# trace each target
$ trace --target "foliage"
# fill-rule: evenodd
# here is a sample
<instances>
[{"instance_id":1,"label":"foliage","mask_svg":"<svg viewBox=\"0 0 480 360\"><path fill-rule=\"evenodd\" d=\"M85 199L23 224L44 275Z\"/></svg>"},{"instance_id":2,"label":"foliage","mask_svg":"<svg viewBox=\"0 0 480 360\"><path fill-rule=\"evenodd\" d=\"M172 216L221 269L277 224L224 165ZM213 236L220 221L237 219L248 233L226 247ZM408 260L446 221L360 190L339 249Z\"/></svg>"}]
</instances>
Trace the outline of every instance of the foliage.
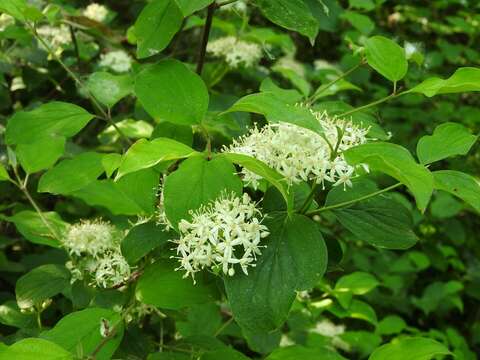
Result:
<instances>
[{"instance_id":1,"label":"foliage","mask_svg":"<svg viewBox=\"0 0 480 360\"><path fill-rule=\"evenodd\" d=\"M99 4L82 1L2 0L0 4L0 253L0 359L260 359L273 360L296 359L446 359L473 360L480 351L480 247L478 243L480 204L479 110L480 68L478 41L480 6L474 2L449 0L411 2L375 0L199 0L106 1Z\"/></svg>"}]
</instances>

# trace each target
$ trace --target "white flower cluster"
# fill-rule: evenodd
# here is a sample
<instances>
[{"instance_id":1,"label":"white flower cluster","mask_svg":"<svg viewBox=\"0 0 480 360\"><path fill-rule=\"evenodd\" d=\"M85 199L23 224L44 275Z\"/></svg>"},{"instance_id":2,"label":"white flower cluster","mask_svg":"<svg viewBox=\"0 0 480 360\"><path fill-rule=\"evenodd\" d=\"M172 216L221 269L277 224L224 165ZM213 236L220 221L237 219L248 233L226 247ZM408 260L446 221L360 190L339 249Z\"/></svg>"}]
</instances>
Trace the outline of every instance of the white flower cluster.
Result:
<instances>
[{"instance_id":1,"label":"white flower cluster","mask_svg":"<svg viewBox=\"0 0 480 360\"><path fill-rule=\"evenodd\" d=\"M71 36L69 28L63 24L58 27L54 27L47 25L42 26L37 29L38 34L48 45L56 55L60 55L63 51L63 47L71 43ZM41 43L40 47L44 48L44 50L49 51Z\"/></svg>"},{"instance_id":2,"label":"white flower cluster","mask_svg":"<svg viewBox=\"0 0 480 360\"><path fill-rule=\"evenodd\" d=\"M261 239L269 235L267 227L262 224L263 216L249 196L245 194L241 198L232 193L231 195L223 194L214 201L192 212L192 221L183 220L179 223L180 239L172 241L177 244L176 250L181 264L179 268L186 271L185 277L191 274L193 279L195 273L205 268L218 269L232 277L235 273L234 265L239 264L244 273L248 275L248 266L255 266L256 256L261 254Z\"/></svg>"},{"instance_id":3,"label":"white flower cluster","mask_svg":"<svg viewBox=\"0 0 480 360\"><path fill-rule=\"evenodd\" d=\"M122 237L122 233L109 223L98 220L84 220L79 223L72 225L62 240L64 248L67 250L71 257L71 261L67 262L66 266L70 271L72 275L72 282L84 279L85 274L89 274L92 279L92 284L106 288L116 286L124 282L130 277L131 271L130 267L121 253L120 244Z\"/></svg>"},{"instance_id":4,"label":"white flower cluster","mask_svg":"<svg viewBox=\"0 0 480 360\"><path fill-rule=\"evenodd\" d=\"M262 49L258 44L241 40L233 36L229 36L220 38L208 43L207 47L207 51L216 57L223 57L229 66L236 68L242 65L246 67L250 67L257 63L262 57Z\"/></svg>"},{"instance_id":5,"label":"white flower cluster","mask_svg":"<svg viewBox=\"0 0 480 360\"><path fill-rule=\"evenodd\" d=\"M325 113L314 113L325 132L321 135L309 130L289 123L280 123L270 124L260 129L255 127L246 135L237 140L229 147L225 147L224 151L249 155L265 163L284 176L289 184L312 180L324 186L325 182L329 182L336 186L341 184L351 186L351 179L354 174L355 168L347 163L342 152L352 147L366 142L367 129L356 126L350 121L330 117ZM243 169L244 181L256 188L261 177L247 169Z\"/></svg>"},{"instance_id":6,"label":"white flower cluster","mask_svg":"<svg viewBox=\"0 0 480 360\"><path fill-rule=\"evenodd\" d=\"M92 20L99 22L101 22L105 20L108 14L108 9L104 6L97 3L91 3L84 9L83 14L86 17Z\"/></svg>"},{"instance_id":7,"label":"white flower cluster","mask_svg":"<svg viewBox=\"0 0 480 360\"><path fill-rule=\"evenodd\" d=\"M0 31L1 31L5 30L8 26L13 25L15 22L14 18L11 16L5 13L1 13L3 14L0 14Z\"/></svg>"},{"instance_id":8,"label":"white flower cluster","mask_svg":"<svg viewBox=\"0 0 480 360\"><path fill-rule=\"evenodd\" d=\"M122 50L117 50L115 51L111 51L106 54L102 54L100 58L99 66L109 68L114 71L120 73L127 72L131 69L132 60L130 56L126 52Z\"/></svg>"},{"instance_id":9,"label":"white flower cluster","mask_svg":"<svg viewBox=\"0 0 480 360\"><path fill-rule=\"evenodd\" d=\"M335 347L341 349L345 351L350 351L350 345L343 340L340 336L345 332L345 325L337 325L326 319L317 323L315 328L312 329L311 332L317 333L323 336L331 338L331 344Z\"/></svg>"}]
</instances>

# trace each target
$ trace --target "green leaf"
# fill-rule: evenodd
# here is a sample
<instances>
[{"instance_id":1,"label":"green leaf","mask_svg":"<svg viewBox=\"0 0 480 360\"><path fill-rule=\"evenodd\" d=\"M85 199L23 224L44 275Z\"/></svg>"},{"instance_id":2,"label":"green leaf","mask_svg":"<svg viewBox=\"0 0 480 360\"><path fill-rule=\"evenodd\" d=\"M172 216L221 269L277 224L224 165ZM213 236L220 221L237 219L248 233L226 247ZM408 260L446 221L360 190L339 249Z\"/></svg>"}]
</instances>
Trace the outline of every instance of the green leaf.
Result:
<instances>
[{"instance_id":1,"label":"green leaf","mask_svg":"<svg viewBox=\"0 0 480 360\"><path fill-rule=\"evenodd\" d=\"M59 158L63 155L65 147L66 137L54 137L48 138L43 138L31 144L20 144L16 146L15 152L22 167L27 173L31 174L44 169L47 169L54 165Z\"/></svg>"},{"instance_id":2,"label":"green leaf","mask_svg":"<svg viewBox=\"0 0 480 360\"><path fill-rule=\"evenodd\" d=\"M274 23L289 30L295 31L305 36L307 36L312 44L314 43L319 29L319 24L311 12L308 6L304 0L256 0L255 3L260 9L265 17Z\"/></svg>"},{"instance_id":3,"label":"green leaf","mask_svg":"<svg viewBox=\"0 0 480 360\"><path fill-rule=\"evenodd\" d=\"M246 168L251 171L260 176L279 190L287 205L287 209L290 211L293 207L293 193L290 193L287 184L284 179L282 175L277 172L261 161L249 156L241 154L229 153L225 153L221 155L226 158L232 162Z\"/></svg>"},{"instance_id":4,"label":"green leaf","mask_svg":"<svg viewBox=\"0 0 480 360\"><path fill-rule=\"evenodd\" d=\"M156 190L158 186L159 178L159 174L152 169L144 169L128 175L117 181L109 180L97 180L92 182L85 187L70 194L81 199L91 206L99 206L104 207L109 210L112 214L119 215L151 215L155 212L156 196Z\"/></svg>"},{"instance_id":5,"label":"green leaf","mask_svg":"<svg viewBox=\"0 0 480 360\"><path fill-rule=\"evenodd\" d=\"M352 165L367 164L372 171L379 171L391 176L407 186L414 196L418 207L422 211L424 211L430 199L433 189L433 178L431 173L423 166L416 163L414 159L407 149L395 144L383 142L377 142L373 143L369 143L357 146L348 150L343 153L347 161Z\"/></svg>"},{"instance_id":6,"label":"green leaf","mask_svg":"<svg viewBox=\"0 0 480 360\"><path fill-rule=\"evenodd\" d=\"M298 345L293 346L283 347L278 348L268 356L265 360L299 360L297 359L306 360L347 360L335 351L329 349L325 347L305 347Z\"/></svg>"},{"instance_id":7,"label":"green leaf","mask_svg":"<svg viewBox=\"0 0 480 360\"><path fill-rule=\"evenodd\" d=\"M15 300L10 300L0 305L0 323L9 326L20 328L32 328L36 327L35 315L31 313L22 313Z\"/></svg>"},{"instance_id":8,"label":"green leaf","mask_svg":"<svg viewBox=\"0 0 480 360\"><path fill-rule=\"evenodd\" d=\"M134 139L149 138L153 131L153 127L150 123L146 122L147 121L131 119L128 118L115 123L116 127L110 125L97 135L98 140L103 144L110 144L115 142L120 139L120 135L116 128L120 129L125 136L129 138Z\"/></svg>"},{"instance_id":9,"label":"green leaf","mask_svg":"<svg viewBox=\"0 0 480 360\"><path fill-rule=\"evenodd\" d=\"M21 211L5 219L14 223L18 231L28 240L33 243L51 246L52 247L59 247L60 243L54 237L50 230L44 222L39 214L35 211L25 210L26 211ZM43 212L42 215L56 234L60 235L64 233L68 227L68 223L64 222L56 212Z\"/></svg>"},{"instance_id":10,"label":"green leaf","mask_svg":"<svg viewBox=\"0 0 480 360\"><path fill-rule=\"evenodd\" d=\"M351 11L346 11L340 16L345 19L356 29L362 33L366 35L370 34L375 28L375 24L368 16Z\"/></svg>"},{"instance_id":11,"label":"green leaf","mask_svg":"<svg viewBox=\"0 0 480 360\"><path fill-rule=\"evenodd\" d=\"M207 352L203 355L202 356L202 360L226 360L224 359L233 360L247 360L251 359L242 353L232 348L226 348L224 349L219 349Z\"/></svg>"},{"instance_id":12,"label":"green leaf","mask_svg":"<svg viewBox=\"0 0 480 360\"><path fill-rule=\"evenodd\" d=\"M91 152L87 152L78 155L69 160L64 160L41 176L39 181L38 190L40 192L47 192L55 194L69 194L86 186L98 178L104 171L102 164L102 154Z\"/></svg>"},{"instance_id":13,"label":"green leaf","mask_svg":"<svg viewBox=\"0 0 480 360\"><path fill-rule=\"evenodd\" d=\"M9 174L8 173L3 164L0 163L0 181L9 180L10 178Z\"/></svg>"},{"instance_id":14,"label":"green leaf","mask_svg":"<svg viewBox=\"0 0 480 360\"><path fill-rule=\"evenodd\" d=\"M201 123L207 111L209 100L209 96L206 86L200 76L190 70L182 63L176 60L168 59L159 62L153 65L146 66L137 76L135 86L135 92L145 109L151 116L157 120L162 120L177 124L190 125Z\"/></svg>"},{"instance_id":15,"label":"green leaf","mask_svg":"<svg viewBox=\"0 0 480 360\"><path fill-rule=\"evenodd\" d=\"M405 50L393 41L382 36L372 36L365 43L365 53L368 64L383 76L393 82L396 82L401 79L406 75L408 68L408 64L405 53Z\"/></svg>"},{"instance_id":16,"label":"green leaf","mask_svg":"<svg viewBox=\"0 0 480 360\"><path fill-rule=\"evenodd\" d=\"M356 8L361 9L368 11L375 9L375 3L371 0L349 0L349 4L352 8Z\"/></svg>"},{"instance_id":17,"label":"green leaf","mask_svg":"<svg viewBox=\"0 0 480 360\"><path fill-rule=\"evenodd\" d=\"M477 178L463 172L450 170L441 170L433 172L434 184L435 189L446 191L463 200L475 209L480 214L480 182Z\"/></svg>"},{"instance_id":18,"label":"green leaf","mask_svg":"<svg viewBox=\"0 0 480 360\"><path fill-rule=\"evenodd\" d=\"M167 217L175 228L181 219L191 219L190 211L198 208L202 205L212 201L224 192L230 193L233 192L240 197L243 186L241 179L236 175L236 171L231 162L224 157L216 157L209 161L201 157L193 157L184 161L179 167L179 169L167 176L164 186L164 206Z\"/></svg>"},{"instance_id":19,"label":"green leaf","mask_svg":"<svg viewBox=\"0 0 480 360\"><path fill-rule=\"evenodd\" d=\"M370 355L369 360L429 360L438 355L446 355L450 354L449 350L442 344L430 338L414 337L404 337L395 339L389 343L381 346L378 348Z\"/></svg>"},{"instance_id":20,"label":"green leaf","mask_svg":"<svg viewBox=\"0 0 480 360\"><path fill-rule=\"evenodd\" d=\"M213 2L215 0L175 0L182 12L184 17L186 17L203 8L207 6Z\"/></svg>"},{"instance_id":21,"label":"green leaf","mask_svg":"<svg viewBox=\"0 0 480 360\"><path fill-rule=\"evenodd\" d=\"M0 360L44 360L74 360L73 355L61 347L47 340L36 338L25 338L7 347L0 347Z\"/></svg>"},{"instance_id":22,"label":"green leaf","mask_svg":"<svg viewBox=\"0 0 480 360\"><path fill-rule=\"evenodd\" d=\"M153 139L161 137L168 138L178 141L188 146L192 146L193 142L193 136L192 127L188 125L183 125L175 124L164 121L156 125L151 135L152 140Z\"/></svg>"},{"instance_id":23,"label":"green leaf","mask_svg":"<svg viewBox=\"0 0 480 360\"><path fill-rule=\"evenodd\" d=\"M16 283L15 291L16 295L17 303L20 309L29 308L36 305L40 305L43 301L60 293L67 289L70 285L70 272L63 266L52 264L48 264L46 265L42 265L32 270L18 279Z\"/></svg>"},{"instance_id":24,"label":"green leaf","mask_svg":"<svg viewBox=\"0 0 480 360\"><path fill-rule=\"evenodd\" d=\"M336 282L334 290L338 292L350 292L355 295L363 295L369 292L378 286L379 284L378 280L374 276L369 273L357 271L353 273L343 276Z\"/></svg>"},{"instance_id":25,"label":"green leaf","mask_svg":"<svg viewBox=\"0 0 480 360\"><path fill-rule=\"evenodd\" d=\"M433 134L424 136L420 139L417 145L417 156L422 164L427 164L457 155L466 155L478 138L477 136L471 134L469 130L461 124L448 122L436 127Z\"/></svg>"},{"instance_id":26,"label":"green leaf","mask_svg":"<svg viewBox=\"0 0 480 360\"><path fill-rule=\"evenodd\" d=\"M408 209L398 202L385 196L378 196L365 201L360 202L353 206L334 210L335 215L343 226L352 232L355 237L372 245L380 248L395 249L407 249L414 245L418 240L413 230L413 222L412 217Z\"/></svg>"},{"instance_id":27,"label":"green leaf","mask_svg":"<svg viewBox=\"0 0 480 360\"><path fill-rule=\"evenodd\" d=\"M183 15L181 10L175 0L153 0L145 6L135 22L134 29L134 33L137 40L137 56L141 59L154 55L166 48L174 36L180 28L183 20Z\"/></svg>"},{"instance_id":28,"label":"green leaf","mask_svg":"<svg viewBox=\"0 0 480 360\"><path fill-rule=\"evenodd\" d=\"M105 154L102 158L102 165L105 171L108 178L110 178L115 170L120 166L122 159L122 155L115 153L108 153L110 154Z\"/></svg>"},{"instance_id":29,"label":"green leaf","mask_svg":"<svg viewBox=\"0 0 480 360\"><path fill-rule=\"evenodd\" d=\"M271 92L262 92L245 96L237 101L233 106L228 109L225 113L240 111L241 112L250 112L264 115L268 121L273 123L282 122L290 123L299 126L306 128L319 134L323 133L323 129L318 121L308 108L297 106L293 104L286 103Z\"/></svg>"},{"instance_id":30,"label":"green leaf","mask_svg":"<svg viewBox=\"0 0 480 360\"><path fill-rule=\"evenodd\" d=\"M480 91L480 68L464 67L456 70L452 76L447 79L443 79L436 77L426 79L421 83L408 91L408 92L421 93L428 97L431 97L440 94L471 92Z\"/></svg>"},{"instance_id":31,"label":"green leaf","mask_svg":"<svg viewBox=\"0 0 480 360\"><path fill-rule=\"evenodd\" d=\"M376 332L381 335L389 335L401 333L407 326L404 320L400 317L396 315L389 315L384 318L379 322L377 327Z\"/></svg>"},{"instance_id":32,"label":"green leaf","mask_svg":"<svg viewBox=\"0 0 480 360\"><path fill-rule=\"evenodd\" d=\"M185 321L176 321L176 328L182 337L186 337L202 335L207 336L215 336L215 334L222 325L222 318L220 314L220 309L215 303L204 303L206 304L193 305L188 311L187 317Z\"/></svg>"},{"instance_id":33,"label":"green leaf","mask_svg":"<svg viewBox=\"0 0 480 360\"><path fill-rule=\"evenodd\" d=\"M316 223L302 215L294 214L290 217L280 214L275 215L271 214L269 218L265 219L264 224L268 227L270 234L265 240L266 247L258 258L256 266L249 271L249 276L239 273L232 277L224 278L228 298L235 319L239 325L248 331L257 332L267 332L277 328L285 321L297 291L310 289L321 279L325 271L327 263L327 250L321 234Z\"/></svg>"},{"instance_id":34,"label":"green leaf","mask_svg":"<svg viewBox=\"0 0 480 360\"><path fill-rule=\"evenodd\" d=\"M34 20L38 20L42 18L42 14L36 7L28 5L26 0L3 0L0 4L0 12L4 12L21 21Z\"/></svg>"},{"instance_id":35,"label":"green leaf","mask_svg":"<svg viewBox=\"0 0 480 360\"><path fill-rule=\"evenodd\" d=\"M151 141L141 139L131 146L123 156L116 178L118 180L125 175L133 172L152 167L163 161L175 160L189 157L197 153L195 150L184 144L174 140L166 138L157 138Z\"/></svg>"},{"instance_id":36,"label":"green leaf","mask_svg":"<svg viewBox=\"0 0 480 360\"><path fill-rule=\"evenodd\" d=\"M102 321L107 321L111 329L115 326L115 334L110 338L96 355L94 359L103 360L109 360L121 342L123 335L123 322L120 314L109 309L99 308L88 308L83 310L70 313L61 319L51 330L45 331L40 334L41 338L55 343L75 355L80 348L84 355L91 354L104 339L101 334L100 329Z\"/></svg>"},{"instance_id":37,"label":"green leaf","mask_svg":"<svg viewBox=\"0 0 480 360\"><path fill-rule=\"evenodd\" d=\"M30 111L21 111L17 112L8 120L5 135L7 145L30 144L37 142L41 139L50 140L54 137L70 137L78 133L94 116L78 106L70 103L60 102L50 102Z\"/></svg>"},{"instance_id":38,"label":"green leaf","mask_svg":"<svg viewBox=\"0 0 480 360\"><path fill-rule=\"evenodd\" d=\"M163 308L176 310L194 305L213 301L215 294L213 286L208 286L202 282L198 276L196 279L197 283L194 285L192 279L183 278L182 272L174 270L178 264L172 261L160 260L148 266L138 282L136 288L136 298L141 302Z\"/></svg>"},{"instance_id":39,"label":"green leaf","mask_svg":"<svg viewBox=\"0 0 480 360\"><path fill-rule=\"evenodd\" d=\"M355 299L353 299L347 308L344 308L335 303L327 309L337 317L342 318L351 318L363 320L375 325L377 324L377 317L374 309L368 304L362 301Z\"/></svg>"},{"instance_id":40,"label":"green leaf","mask_svg":"<svg viewBox=\"0 0 480 360\"><path fill-rule=\"evenodd\" d=\"M133 80L131 75L114 75L107 72L96 72L91 74L86 82L86 85L88 89L98 101L110 108L114 106L119 100L133 92Z\"/></svg>"},{"instance_id":41,"label":"green leaf","mask_svg":"<svg viewBox=\"0 0 480 360\"><path fill-rule=\"evenodd\" d=\"M154 249L166 243L173 238L173 234L167 231L153 223L149 222L133 227L122 241L121 246L122 253L126 259L131 264L135 264L135 263Z\"/></svg>"}]
</instances>

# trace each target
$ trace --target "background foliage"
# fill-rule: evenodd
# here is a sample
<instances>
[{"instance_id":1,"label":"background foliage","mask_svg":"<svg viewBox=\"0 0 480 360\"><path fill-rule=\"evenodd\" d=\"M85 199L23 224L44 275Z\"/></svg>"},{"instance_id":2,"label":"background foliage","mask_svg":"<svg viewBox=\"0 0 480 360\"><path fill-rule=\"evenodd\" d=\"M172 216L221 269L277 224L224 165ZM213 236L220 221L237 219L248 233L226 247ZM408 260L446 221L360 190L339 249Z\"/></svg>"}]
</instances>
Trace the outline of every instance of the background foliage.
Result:
<instances>
[{"instance_id":1,"label":"background foliage","mask_svg":"<svg viewBox=\"0 0 480 360\"><path fill-rule=\"evenodd\" d=\"M480 153L476 135L480 128L480 69L479 39L480 7L476 1L458 0L410 1L355 0L257 0L217 3L204 0L104 1L109 13L100 21L83 16L87 1L2 0L0 11L13 17L0 23L0 248L0 359L260 359L424 359L437 358L476 359L480 349L480 248L478 241L480 202ZM350 117L356 123L370 126L369 136L378 140L344 152L349 163L368 163L371 172L353 180L353 188L334 187L311 192L315 201L304 212L316 221L299 214L309 192L306 182L289 188L278 173L251 158L219 152L251 126L283 121L321 132L306 107ZM178 222L193 210L217 197L225 188L238 194L248 192L271 215L266 222L271 232L265 252L249 276L220 277L206 272L196 276L196 284L183 277L171 250ZM132 268L131 276L118 286L94 287L87 281L72 282L61 238L72 223L101 217L127 233L121 244L121 252ZM262 56L250 66L233 64L204 50L208 32L210 41L230 35L259 46ZM257 191L243 186L236 172L243 166L267 179ZM131 69L105 65L106 54L121 49L132 59ZM158 224L158 183L163 184L165 214L174 227L168 233ZM47 24L63 30L67 40L54 42L39 29ZM278 256L280 266L266 254Z\"/></svg>"}]
</instances>

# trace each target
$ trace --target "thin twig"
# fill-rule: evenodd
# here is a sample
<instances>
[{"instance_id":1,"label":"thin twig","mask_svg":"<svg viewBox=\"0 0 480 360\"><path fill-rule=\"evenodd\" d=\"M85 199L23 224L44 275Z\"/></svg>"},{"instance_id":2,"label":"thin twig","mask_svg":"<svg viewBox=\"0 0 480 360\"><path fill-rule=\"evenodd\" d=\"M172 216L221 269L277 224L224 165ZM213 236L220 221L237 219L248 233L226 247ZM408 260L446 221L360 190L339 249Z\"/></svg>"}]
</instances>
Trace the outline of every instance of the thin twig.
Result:
<instances>
[{"instance_id":1,"label":"thin twig","mask_svg":"<svg viewBox=\"0 0 480 360\"><path fill-rule=\"evenodd\" d=\"M409 91L404 91L406 92L394 93L393 93L383 98L367 104L353 109L338 115L340 117L344 117L351 114L371 107L375 106L379 104L395 98L407 93Z\"/></svg>"},{"instance_id":2,"label":"thin twig","mask_svg":"<svg viewBox=\"0 0 480 360\"><path fill-rule=\"evenodd\" d=\"M207 12L207 16L205 24L203 30L201 47L200 48L196 71L200 75L201 75L205 61L206 49L208 42L210 32L213 19L213 15L216 7L215 1L212 4L208 6Z\"/></svg>"},{"instance_id":3,"label":"thin twig","mask_svg":"<svg viewBox=\"0 0 480 360\"><path fill-rule=\"evenodd\" d=\"M392 190L402 185L402 183L397 183L388 187L369 194L363 196L356 199L351 200L339 203L334 205L322 207L322 208L310 211L305 214L307 215L314 215L325 211L332 210L339 208L345 207L370 198L377 196L381 194Z\"/></svg>"},{"instance_id":4,"label":"thin twig","mask_svg":"<svg viewBox=\"0 0 480 360\"><path fill-rule=\"evenodd\" d=\"M77 63L79 70L81 67L81 62L80 55L77 38L76 37L75 31L72 25L69 25L70 34L71 36L74 47L75 55L76 55Z\"/></svg>"}]
</instances>

